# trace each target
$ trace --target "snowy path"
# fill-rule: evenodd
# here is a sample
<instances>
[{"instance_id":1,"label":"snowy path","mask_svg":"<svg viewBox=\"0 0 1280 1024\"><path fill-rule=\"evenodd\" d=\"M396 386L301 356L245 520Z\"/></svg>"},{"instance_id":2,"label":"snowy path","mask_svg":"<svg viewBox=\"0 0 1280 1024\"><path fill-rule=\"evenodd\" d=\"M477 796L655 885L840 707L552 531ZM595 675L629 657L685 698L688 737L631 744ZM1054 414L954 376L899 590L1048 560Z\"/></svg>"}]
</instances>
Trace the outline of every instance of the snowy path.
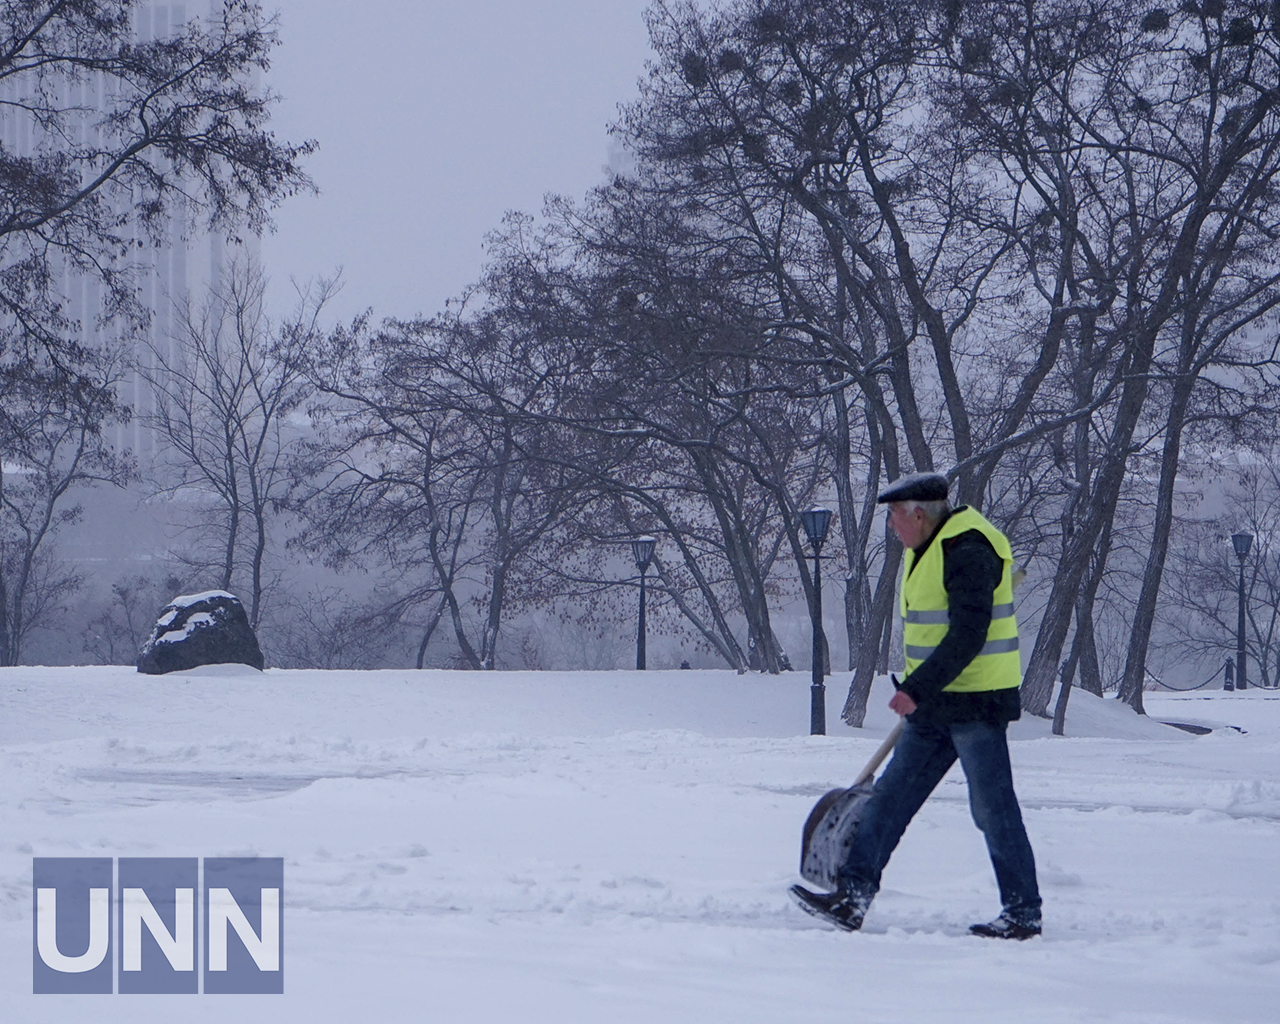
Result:
<instances>
[{"instance_id":1,"label":"snowy path","mask_svg":"<svg viewBox=\"0 0 1280 1024\"><path fill-rule=\"evenodd\" d=\"M807 681L701 673L552 674L203 672L159 681L118 669L0 669L0 1021L328 1021L985 1021L1275 1021L1280 979L1280 699L1263 693L1152 697L1153 716L1236 725L1200 738L1132 717L1127 710L1075 694L1068 739L1048 738L1046 722L1018 723L1012 758L1047 902L1044 939L1008 946L967 937L967 925L997 912L993 878L958 772L948 777L905 837L862 934L830 932L788 904L800 824L817 794L847 781L883 737L891 717L877 710L864 732L807 738ZM31 996L31 857L36 856L259 856L285 857L285 997Z\"/></svg>"}]
</instances>

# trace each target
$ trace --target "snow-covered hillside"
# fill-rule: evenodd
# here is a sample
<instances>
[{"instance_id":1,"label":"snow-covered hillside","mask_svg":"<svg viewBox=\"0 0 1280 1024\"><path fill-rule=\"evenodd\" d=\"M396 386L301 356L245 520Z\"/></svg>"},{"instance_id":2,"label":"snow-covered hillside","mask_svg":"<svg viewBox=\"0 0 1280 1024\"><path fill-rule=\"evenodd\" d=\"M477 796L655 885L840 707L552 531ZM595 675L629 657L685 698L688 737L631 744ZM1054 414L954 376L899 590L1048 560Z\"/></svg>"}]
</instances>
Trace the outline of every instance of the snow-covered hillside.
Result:
<instances>
[{"instance_id":1,"label":"snow-covered hillside","mask_svg":"<svg viewBox=\"0 0 1280 1024\"><path fill-rule=\"evenodd\" d=\"M1066 739L1048 736L1048 723L1027 720L1012 727L1015 773L1045 895L1045 937L1019 945L970 938L966 926L998 912L986 849L969 819L963 778L954 769L906 835L862 934L824 929L788 903L802 820L818 794L851 778L890 727L887 686L874 694L867 728L808 738L808 679L711 672L591 673L293 672L220 667L156 679L118 668L0 669L0 1020L18 1022L233 1021L258 1022L732 1022L1275 1021L1280 983L1280 697L1267 691L1150 696L1152 718L1221 726L1198 738L1081 693L1073 695ZM32 857L282 856L285 863L285 996L32 996ZM832 680L828 719L834 723L845 684Z\"/></svg>"}]
</instances>

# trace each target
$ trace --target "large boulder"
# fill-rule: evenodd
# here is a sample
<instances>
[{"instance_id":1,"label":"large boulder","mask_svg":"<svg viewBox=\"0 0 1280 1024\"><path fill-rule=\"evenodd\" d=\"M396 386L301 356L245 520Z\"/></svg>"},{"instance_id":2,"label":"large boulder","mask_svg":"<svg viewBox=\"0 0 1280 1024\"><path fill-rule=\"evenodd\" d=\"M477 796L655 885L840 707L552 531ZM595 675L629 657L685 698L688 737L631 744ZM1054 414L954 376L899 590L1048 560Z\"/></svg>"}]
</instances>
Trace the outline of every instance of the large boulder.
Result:
<instances>
[{"instance_id":1,"label":"large boulder","mask_svg":"<svg viewBox=\"0 0 1280 1024\"><path fill-rule=\"evenodd\" d=\"M211 591L199 594L177 597L164 608L151 635L141 650L137 666L138 672L160 674L191 669L201 665L239 663L262 670L266 663L242 603L232 594L222 591Z\"/></svg>"}]
</instances>

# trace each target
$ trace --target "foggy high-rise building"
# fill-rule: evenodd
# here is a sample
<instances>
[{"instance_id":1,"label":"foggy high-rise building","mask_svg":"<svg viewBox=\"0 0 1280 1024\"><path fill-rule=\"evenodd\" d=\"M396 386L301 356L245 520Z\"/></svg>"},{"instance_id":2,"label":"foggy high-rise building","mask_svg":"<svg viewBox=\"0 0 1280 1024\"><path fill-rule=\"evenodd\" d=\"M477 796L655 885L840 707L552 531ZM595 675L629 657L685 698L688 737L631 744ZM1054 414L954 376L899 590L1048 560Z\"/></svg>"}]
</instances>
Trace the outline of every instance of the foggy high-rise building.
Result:
<instances>
[{"instance_id":1,"label":"foggy high-rise building","mask_svg":"<svg viewBox=\"0 0 1280 1024\"><path fill-rule=\"evenodd\" d=\"M257 257L255 239L245 246L202 228L188 211L176 206L168 210L157 231L150 232L138 223L127 224L122 233L132 242L130 260L138 304L149 313L149 324L129 336L131 359L138 368L154 364L153 348L168 362L181 361L182 334L178 311L189 301L194 307L205 301L210 285L217 281L237 248L248 248L247 256ZM126 329L121 323L101 322L105 287L96 276L80 272L63 260L56 262L53 286L71 327L71 339L91 348L119 342ZM149 386L138 369L132 369L117 388L118 398L134 412L128 423L115 426L108 436L119 449L133 451L143 472L153 467L158 445L147 416L155 408ZM89 72L78 82L63 83L62 105L82 113L69 127L75 142L92 142L98 118L108 109L107 96L108 80L101 73ZM182 29L203 4L144 3L135 8L133 28L136 39L142 42L163 38ZM0 141L11 153L22 154L37 152L42 142L31 118L7 117L0 120ZM13 82L0 84L0 100L13 102L21 99Z\"/></svg>"}]
</instances>

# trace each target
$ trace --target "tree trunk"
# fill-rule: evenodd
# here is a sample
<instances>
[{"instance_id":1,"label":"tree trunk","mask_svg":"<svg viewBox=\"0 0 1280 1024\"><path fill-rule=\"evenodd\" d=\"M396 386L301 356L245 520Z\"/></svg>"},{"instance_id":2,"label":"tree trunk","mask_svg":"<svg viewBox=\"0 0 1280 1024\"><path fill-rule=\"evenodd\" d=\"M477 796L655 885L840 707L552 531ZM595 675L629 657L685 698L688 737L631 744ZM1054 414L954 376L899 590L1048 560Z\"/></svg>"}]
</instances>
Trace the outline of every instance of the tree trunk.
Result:
<instances>
[{"instance_id":1,"label":"tree trunk","mask_svg":"<svg viewBox=\"0 0 1280 1024\"><path fill-rule=\"evenodd\" d=\"M750 539L737 509L729 507L729 496L719 485L719 475L710 456L702 451L693 451L690 456L703 481L705 494L716 516L725 545L725 557L732 573L748 628L748 656L750 667L754 670L777 674L789 666L789 662L772 629L760 568L750 549Z\"/></svg>"},{"instance_id":2,"label":"tree trunk","mask_svg":"<svg viewBox=\"0 0 1280 1024\"><path fill-rule=\"evenodd\" d=\"M1180 456L1180 448L1187 406L1195 379L1187 373L1176 380L1167 416L1153 528L1138 599L1136 603L1119 697L1128 703L1140 714L1144 714L1143 695L1146 672L1146 661L1158 600L1173 518L1174 492Z\"/></svg>"},{"instance_id":3,"label":"tree trunk","mask_svg":"<svg viewBox=\"0 0 1280 1024\"><path fill-rule=\"evenodd\" d=\"M1062 652L1086 568L1092 564L1100 536L1111 521L1125 480L1129 450L1150 388L1146 377L1151 365L1154 333L1150 331L1132 342L1117 371L1126 373L1110 439L1089 492L1082 484L1075 492L1063 521L1072 532L1067 541L1042 618L1022 688L1022 706L1027 712L1046 717ZM1085 514L1076 515L1082 507Z\"/></svg>"},{"instance_id":4,"label":"tree trunk","mask_svg":"<svg viewBox=\"0 0 1280 1024\"><path fill-rule=\"evenodd\" d=\"M8 667L14 664L11 658L10 645L10 640L13 633L10 617L7 574L4 570L3 560L6 554L4 542L0 540L0 666Z\"/></svg>"},{"instance_id":5,"label":"tree trunk","mask_svg":"<svg viewBox=\"0 0 1280 1024\"><path fill-rule=\"evenodd\" d=\"M871 620L867 636L876 639L874 643L865 643L859 652L856 670L841 715L846 724L856 728L862 727L870 691L881 655L880 637L888 633L892 626L897 580L901 568L902 546L886 537L886 556L872 603Z\"/></svg>"},{"instance_id":6,"label":"tree trunk","mask_svg":"<svg viewBox=\"0 0 1280 1024\"><path fill-rule=\"evenodd\" d=\"M219 583L220 589L230 592L231 588L234 568L234 556L239 524L239 500L233 497L228 512L227 539L224 554L222 573Z\"/></svg>"},{"instance_id":7,"label":"tree trunk","mask_svg":"<svg viewBox=\"0 0 1280 1024\"><path fill-rule=\"evenodd\" d=\"M1087 632L1082 648L1079 669L1081 689L1098 697L1104 697L1104 683L1101 672L1092 620L1086 618L1082 623Z\"/></svg>"},{"instance_id":8,"label":"tree trunk","mask_svg":"<svg viewBox=\"0 0 1280 1024\"><path fill-rule=\"evenodd\" d=\"M439 546L440 527L433 525L429 537L429 549L434 567L442 588L444 601L449 611L459 649L469 668L476 670L482 669L481 661L467 638L458 600L453 588L453 569L445 565Z\"/></svg>"},{"instance_id":9,"label":"tree trunk","mask_svg":"<svg viewBox=\"0 0 1280 1024\"><path fill-rule=\"evenodd\" d=\"M0 572L0 666L7 667L16 664L11 655L10 642L14 631L11 627L8 596L8 582ZM4 553L0 551L0 558Z\"/></svg>"},{"instance_id":10,"label":"tree trunk","mask_svg":"<svg viewBox=\"0 0 1280 1024\"><path fill-rule=\"evenodd\" d=\"M250 623L254 631L258 629L262 615L263 575L263 567L267 543L265 502L259 503L256 485L254 491L254 517L256 530L251 568L251 604Z\"/></svg>"},{"instance_id":11,"label":"tree trunk","mask_svg":"<svg viewBox=\"0 0 1280 1024\"><path fill-rule=\"evenodd\" d=\"M850 670L856 668L857 652L865 641L868 618L867 596L868 586L863 558L862 532L859 528L859 516L852 488L850 451L852 446L847 402L844 390L833 394L836 428L833 449L835 468L834 478L841 532L845 547L847 570L845 579L844 616Z\"/></svg>"},{"instance_id":12,"label":"tree trunk","mask_svg":"<svg viewBox=\"0 0 1280 1024\"><path fill-rule=\"evenodd\" d=\"M1062 668L1060 687L1053 718L1052 735L1064 736L1065 718L1074 676L1080 655L1081 646L1079 642L1081 632L1077 631L1076 639L1073 643L1071 651L1067 661Z\"/></svg>"},{"instance_id":13,"label":"tree trunk","mask_svg":"<svg viewBox=\"0 0 1280 1024\"><path fill-rule=\"evenodd\" d=\"M431 639L442 618L447 605L447 598L443 598L426 626L417 654L416 669L424 669L425 653Z\"/></svg>"}]
</instances>

